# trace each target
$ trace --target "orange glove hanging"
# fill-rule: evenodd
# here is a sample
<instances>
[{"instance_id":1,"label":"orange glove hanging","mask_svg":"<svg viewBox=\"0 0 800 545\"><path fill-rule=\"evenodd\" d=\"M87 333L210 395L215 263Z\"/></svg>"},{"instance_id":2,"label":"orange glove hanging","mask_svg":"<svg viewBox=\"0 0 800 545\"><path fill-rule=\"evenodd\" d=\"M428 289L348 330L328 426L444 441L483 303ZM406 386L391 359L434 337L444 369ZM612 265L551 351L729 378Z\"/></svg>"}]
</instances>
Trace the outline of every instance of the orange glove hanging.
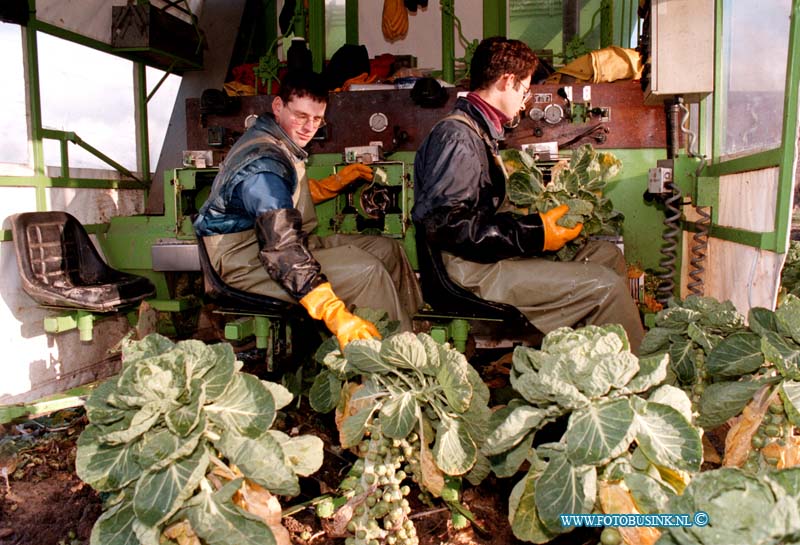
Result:
<instances>
[{"instance_id":1,"label":"orange glove hanging","mask_svg":"<svg viewBox=\"0 0 800 545\"><path fill-rule=\"evenodd\" d=\"M313 200L315 204L331 198L338 194L342 189L357 179L363 179L370 182L373 178L373 172L371 168L361 163L354 163L346 166L335 174L319 180L315 180L309 179L309 189Z\"/></svg>"},{"instance_id":2,"label":"orange glove hanging","mask_svg":"<svg viewBox=\"0 0 800 545\"><path fill-rule=\"evenodd\" d=\"M559 250L568 242L576 238L582 230L583 224L579 222L574 228L569 228L558 225L557 221L569 212L569 207L565 204L562 205L540 214L543 226L544 236L543 251L555 251Z\"/></svg>"},{"instance_id":3,"label":"orange glove hanging","mask_svg":"<svg viewBox=\"0 0 800 545\"><path fill-rule=\"evenodd\" d=\"M347 311L342 300L335 295L329 282L322 283L300 299L300 303L308 312L311 317L315 319L323 320L329 330L337 337L341 349L352 340L375 338L381 339L381 336L376 327L370 322L358 317Z\"/></svg>"}]
</instances>

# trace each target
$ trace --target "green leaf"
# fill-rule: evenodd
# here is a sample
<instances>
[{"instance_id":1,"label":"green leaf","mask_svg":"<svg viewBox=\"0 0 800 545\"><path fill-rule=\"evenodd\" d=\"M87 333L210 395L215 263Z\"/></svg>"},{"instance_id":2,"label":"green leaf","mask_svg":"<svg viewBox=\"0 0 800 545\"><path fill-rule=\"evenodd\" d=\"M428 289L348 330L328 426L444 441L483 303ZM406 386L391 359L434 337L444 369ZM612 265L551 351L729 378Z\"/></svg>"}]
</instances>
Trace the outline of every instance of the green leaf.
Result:
<instances>
[{"instance_id":1,"label":"green leaf","mask_svg":"<svg viewBox=\"0 0 800 545\"><path fill-rule=\"evenodd\" d=\"M155 333L147 335L144 339L138 341L132 341L123 345L122 352L122 358L125 365L130 364L141 359L145 359L162 354L171 350L175 347L175 343L160 334Z\"/></svg>"},{"instance_id":2,"label":"green leaf","mask_svg":"<svg viewBox=\"0 0 800 545\"><path fill-rule=\"evenodd\" d=\"M540 544L550 542L557 534L549 531L542 522L537 513L535 495L538 475L531 470L526 477L519 481L513 488L509 498L509 520L514 536L521 540Z\"/></svg>"},{"instance_id":3,"label":"green leaf","mask_svg":"<svg viewBox=\"0 0 800 545\"><path fill-rule=\"evenodd\" d=\"M492 431L481 448L482 453L488 456L497 455L512 449L522 441L531 431L539 429L548 413L543 409L526 405L512 410L501 424Z\"/></svg>"},{"instance_id":4,"label":"green leaf","mask_svg":"<svg viewBox=\"0 0 800 545\"><path fill-rule=\"evenodd\" d=\"M788 294L782 301L775 312L775 317L778 327L779 332L785 336L793 339L796 343L800 343L800 298Z\"/></svg>"},{"instance_id":5,"label":"green leaf","mask_svg":"<svg viewBox=\"0 0 800 545\"><path fill-rule=\"evenodd\" d=\"M204 448L196 449L191 456L181 459L158 471L144 473L139 479L136 484L133 500L133 505L136 516L141 522L149 526L158 526L167 520L182 506L184 501L193 495L200 482L204 477L209 464L209 457Z\"/></svg>"},{"instance_id":6,"label":"green leaf","mask_svg":"<svg viewBox=\"0 0 800 545\"><path fill-rule=\"evenodd\" d=\"M395 439L403 439L413 430L418 420L418 415L419 407L417 401L413 392L403 392L402 394L396 395L391 397L383 403L380 412L381 431L387 437Z\"/></svg>"},{"instance_id":7,"label":"green leaf","mask_svg":"<svg viewBox=\"0 0 800 545\"><path fill-rule=\"evenodd\" d=\"M362 373L367 374L386 374L390 369L381 357L382 342L375 339L367 339L365 340L356 340L349 343L345 346L344 355L350 365Z\"/></svg>"},{"instance_id":8,"label":"green leaf","mask_svg":"<svg viewBox=\"0 0 800 545\"><path fill-rule=\"evenodd\" d=\"M259 518L244 511L230 502L230 496L241 484L240 480L234 480L213 495L205 491L201 492L195 505L186 511L186 517L189 521L193 530L202 540L206 545L275 545L276 541L270 529Z\"/></svg>"},{"instance_id":9,"label":"green leaf","mask_svg":"<svg viewBox=\"0 0 800 545\"><path fill-rule=\"evenodd\" d=\"M651 388L664 382L666 378L670 360L666 352L652 355L639 358L639 371L625 387L629 391L635 393L643 392Z\"/></svg>"},{"instance_id":10,"label":"green leaf","mask_svg":"<svg viewBox=\"0 0 800 545\"><path fill-rule=\"evenodd\" d=\"M308 476L319 470L323 462L324 448L323 442L320 438L313 435L303 435L291 437L284 433L271 429L268 433L278 442L284 454L284 461L298 476Z\"/></svg>"},{"instance_id":11,"label":"green leaf","mask_svg":"<svg viewBox=\"0 0 800 545\"><path fill-rule=\"evenodd\" d=\"M666 487L658 481L650 476L640 472L636 471L625 474L624 481L631 493L637 508L641 513L650 514L669 513L668 506L670 499L674 494Z\"/></svg>"},{"instance_id":12,"label":"green leaf","mask_svg":"<svg viewBox=\"0 0 800 545\"><path fill-rule=\"evenodd\" d=\"M700 434L677 409L658 403L647 402L636 410L637 432L636 439L643 453L653 464L670 468L691 471L699 471L702 460L702 446Z\"/></svg>"},{"instance_id":13,"label":"green leaf","mask_svg":"<svg viewBox=\"0 0 800 545\"><path fill-rule=\"evenodd\" d=\"M752 307L748 314L748 324L750 329L755 333L762 336L766 331L778 332L778 325L774 311L761 307Z\"/></svg>"},{"instance_id":14,"label":"green leaf","mask_svg":"<svg viewBox=\"0 0 800 545\"><path fill-rule=\"evenodd\" d=\"M610 401L593 403L587 407L574 412L570 417L566 432L567 456L574 465L602 465L627 450L636 432L634 421L635 415L628 398ZM572 513L580 511L564 511Z\"/></svg>"},{"instance_id":15,"label":"green leaf","mask_svg":"<svg viewBox=\"0 0 800 545\"><path fill-rule=\"evenodd\" d=\"M696 374L695 359L695 350L693 341L689 340L679 339L672 343L668 351L671 359L671 367L681 383L686 384L694 383Z\"/></svg>"},{"instance_id":16,"label":"green leaf","mask_svg":"<svg viewBox=\"0 0 800 545\"><path fill-rule=\"evenodd\" d=\"M478 452L475 464L473 466L469 472L465 476L469 483L470 483L474 486L478 486L481 482L491 474L492 468L489 459L485 456Z\"/></svg>"},{"instance_id":17,"label":"green leaf","mask_svg":"<svg viewBox=\"0 0 800 545\"><path fill-rule=\"evenodd\" d=\"M761 367L764 362L764 356L761 347L761 337L755 333L745 332L739 332L731 335L719 343L715 349L709 354L706 363L706 370L709 375L717 377L736 377L751 373Z\"/></svg>"},{"instance_id":18,"label":"green leaf","mask_svg":"<svg viewBox=\"0 0 800 545\"><path fill-rule=\"evenodd\" d=\"M711 429L721 425L734 416L740 414L746 405L752 400L755 393L765 384L757 381L738 381L736 382L719 382L707 385L699 401L698 410L697 425L707 429Z\"/></svg>"},{"instance_id":19,"label":"green leaf","mask_svg":"<svg viewBox=\"0 0 800 545\"><path fill-rule=\"evenodd\" d=\"M459 419L455 419L444 416L440 421L437 429L433 452L434 459L438 467L445 473L449 475L461 475L467 473L475 463L477 455L477 447Z\"/></svg>"},{"instance_id":20,"label":"green leaf","mask_svg":"<svg viewBox=\"0 0 800 545\"><path fill-rule=\"evenodd\" d=\"M329 370L323 369L315 378L309 392L309 401L312 408L317 412L325 414L333 410L338 403L340 398L342 385L340 379Z\"/></svg>"},{"instance_id":21,"label":"green leaf","mask_svg":"<svg viewBox=\"0 0 800 545\"><path fill-rule=\"evenodd\" d=\"M783 376L790 379L800 379L800 346L776 333L768 331L761 338L761 347L766 361L775 365Z\"/></svg>"},{"instance_id":22,"label":"green leaf","mask_svg":"<svg viewBox=\"0 0 800 545\"><path fill-rule=\"evenodd\" d=\"M797 419L797 415L800 414L800 382L789 380L784 380L780 385L780 394L786 410L785 411L790 421L796 426L798 425Z\"/></svg>"},{"instance_id":23,"label":"green leaf","mask_svg":"<svg viewBox=\"0 0 800 545\"><path fill-rule=\"evenodd\" d=\"M294 396L284 385L262 380L262 385L270 391L275 403L275 410L280 410L290 404Z\"/></svg>"},{"instance_id":24,"label":"green leaf","mask_svg":"<svg viewBox=\"0 0 800 545\"><path fill-rule=\"evenodd\" d=\"M109 432L103 435L100 440L109 444L123 444L131 442L149 430L159 419L162 413L163 403L155 401L149 401L139 411L135 413L128 427Z\"/></svg>"},{"instance_id":25,"label":"green leaf","mask_svg":"<svg viewBox=\"0 0 800 545\"><path fill-rule=\"evenodd\" d=\"M241 436L230 430L226 430L215 444L217 448L251 480L261 485L274 494L294 496L300 493L298 478L285 462L285 455L280 445L272 435L266 434L256 439Z\"/></svg>"},{"instance_id":26,"label":"green leaf","mask_svg":"<svg viewBox=\"0 0 800 545\"><path fill-rule=\"evenodd\" d=\"M111 424L124 418L126 411L118 407L113 406L110 402L110 397L117 390L116 379L111 379L102 383L95 388L88 397L84 406L89 422L96 424Z\"/></svg>"},{"instance_id":27,"label":"green leaf","mask_svg":"<svg viewBox=\"0 0 800 545\"><path fill-rule=\"evenodd\" d=\"M569 528L562 527L559 515L567 513L591 513L596 499L597 483L595 467L591 466L578 467L574 465L563 455L554 455L537 481L535 487L535 501L539 517L549 532L558 533L569 532Z\"/></svg>"},{"instance_id":28,"label":"green leaf","mask_svg":"<svg viewBox=\"0 0 800 545\"><path fill-rule=\"evenodd\" d=\"M188 394L189 398L185 404L179 405L173 404L165 415L165 420L168 428L174 433L181 436L187 436L197 426L201 419L202 413L202 408L205 403L205 385L201 379L192 379Z\"/></svg>"},{"instance_id":29,"label":"green leaf","mask_svg":"<svg viewBox=\"0 0 800 545\"><path fill-rule=\"evenodd\" d=\"M248 374L240 373L235 375L225 393L216 400L213 404L205 406L205 410L211 421L223 429L232 429L247 437L256 438L262 435L271 425L275 416L275 405L270 391L255 377Z\"/></svg>"},{"instance_id":30,"label":"green leaf","mask_svg":"<svg viewBox=\"0 0 800 545\"><path fill-rule=\"evenodd\" d=\"M76 467L76 473L83 481L99 491L110 491L122 488L140 476L141 471L136 461L135 449L136 443L117 445L100 444L98 427L90 424L81 434L77 442Z\"/></svg>"},{"instance_id":31,"label":"green leaf","mask_svg":"<svg viewBox=\"0 0 800 545\"><path fill-rule=\"evenodd\" d=\"M640 346L640 355L648 355L661 352L667 350L670 344L670 336L681 333L681 329L662 327L652 327L645 335Z\"/></svg>"},{"instance_id":32,"label":"green leaf","mask_svg":"<svg viewBox=\"0 0 800 545\"><path fill-rule=\"evenodd\" d=\"M690 339L703 348L703 350L707 353L711 352L723 339L723 337L711 333L704 328L699 326L694 322L687 327L687 333Z\"/></svg>"},{"instance_id":33,"label":"green leaf","mask_svg":"<svg viewBox=\"0 0 800 545\"><path fill-rule=\"evenodd\" d=\"M164 428L155 428L147 432L134 446L137 463L143 471L156 471L170 465L176 460L190 455L196 448L203 436L206 428L206 420L204 416L199 424L187 437L181 437Z\"/></svg>"},{"instance_id":34,"label":"green leaf","mask_svg":"<svg viewBox=\"0 0 800 545\"><path fill-rule=\"evenodd\" d=\"M473 389L468 377L468 370L469 365L463 355L455 350L440 346L440 367L437 373L437 380L443 391L450 407L457 412L462 413L469 409L473 393Z\"/></svg>"},{"instance_id":35,"label":"green leaf","mask_svg":"<svg viewBox=\"0 0 800 545\"><path fill-rule=\"evenodd\" d=\"M534 433L529 433L515 446L509 450L503 453L490 458L492 471L500 478L511 477L518 471L522 464L529 456L534 438Z\"/></svg>"},{"instance_id":36,"label":"green leaf","mask_svg":"<svg viewBox=\"0 0 800 545\"><path fill-rule=\"evenodd\" d=\"M90 541L90 545L139 545L140 543L133 529L133 523L136 519L131 502L123 502L112 507L103 513L98 519L92 529Z\"/></svg>"},{"instance_id":37,"label":"green leaf","mask_svg":"<svg viewBox=\"0 0 800 545\"><path fill-rule=\"evenodd\" d=\"M206 402L213 402L223 394L233 378L236 371L236 357L230 344L226 343L217 343L219 344L208 345L205 358L200 361L193 361L192 377L202 376L205 384Z\"/></svg>"},{"instance_id":38,"label":"green leaf","mask_svg":"<svg viewBox=\"0 0 800 545\"><path fill-rule=\"evenodd\" d=\"M417 338L423 346L427 357L427 363L420 369L424 374L435 377L440 365L439 348L440 346L430 335L423 333L418 333Z\"/></svg>"},{"instance_id":39,"label":"green leaf","mask_svg":"<svg viewBox=\"0 0 800 545\"><path fill-rule=\"evenodd\" d=\"M687 394L684 390L668 384L665 384L651 392L647 400L652 403L658 403L669 406L675 409L690 423L693 418L692 402ZM642 399L635 397L634 404Z\"/></svg>"},{"instance_id":40,"label":"green leaf","mask_svg":"<svg viewBox=\"0 0 800 545\"><path fill-rule=\"evenodd\" d=\"M346 418L342 424L341 434L342 448L350 448L356 446L361 440L365 431L367 422L376 408L375 406L361 408L356 414Z\"/></svg>"},{"instance_id":41,"label":"green leaf","mask_svg":"<svg viewBox=\"0 0 800 545\"><path fill-rule=\"evenodd\" d=\"M507 188L509 200L517 206L528 206L536 202L544 188L527 172L521 170L511 173L507 182Z\"/></svg>"},{"instance_id":42,"label":"green leaf","mask_svg":"<svg viewBox=\"0 0 800 545\"><path fill-rule=\"evenodd\" d=\"M428 359L424 345L420 342L414 334L409 332L404 332L393 336L383 341L380 350L380 356L387 365L400 369L413 369L422 370L428 366Z\"/></svg>"}]
</instances>

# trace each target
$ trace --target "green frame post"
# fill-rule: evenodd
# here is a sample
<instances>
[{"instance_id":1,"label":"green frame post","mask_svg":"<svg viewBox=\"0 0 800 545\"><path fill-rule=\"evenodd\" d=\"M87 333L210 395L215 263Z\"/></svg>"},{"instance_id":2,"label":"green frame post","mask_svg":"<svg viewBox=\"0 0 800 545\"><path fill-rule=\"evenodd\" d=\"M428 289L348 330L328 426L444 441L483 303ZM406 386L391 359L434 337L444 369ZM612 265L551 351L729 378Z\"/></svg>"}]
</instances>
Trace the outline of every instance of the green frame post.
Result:
<instances>
[{"instance_id":1,"label":"green frame post","mask_svg":"<svg viewBox=\"0 0 800 545\"><path fill-rule=\"evenodd\" d=\"M454 18L454 0L440 0L442 13L441 26L442 50L442 79L449 83L455 83L455 38L454 33L455 29Z\"/></svg>"},{"instance_id":2,"label":"green frame post","mask_svg":"<svg viewBox=\"0 0 800 545\"><path fill-rule=\"evenodd\" d=\"M134 99L137 157L137 162L141 179L149 188L150 182L150 165L149 142L148 109L148 100L146 74L146 66L142 63L134 63L134 89L135 101Z\"/></svg>"},{"instance_id":3,"label":"green frame post","mask_svg":"<svg viewBox=\"0 0 800 545\"><path fill-rule=\"evenodd\" d=\"M358 12L359 4L358 0L346 0L345 5L345 22L346 43L350 45L359 45L359 19Z\"/></svg>"},{"instance_id":4,"label":"green frame post","mask_svg":"<svg viewBox=\"0 0 800 545\"><path fill-rule=\"evenodd\" d=\"M483 0L483 38L495 36L506 36L507 32L507 0Z\"/></svg>"},{"instance_id":5,"label":"green frame post","mask_svg":"<svg viewBox=\"0 0 800 545\"><path fill-rule=\"evenodd\" d=\"M325 5L324 0L309 0L309 35L308 39L312 55L313 69L316 72L321 73L324 67L324 63L326 54L325 47Z\"/></svg>"},{"instance_id":6,"label":"green frame post","mask_svg":"<svg viewBox=\"0 0 800 545\"><path fill-rule=\"evenodd\" d=\"M791 13L784 98L783 122L780 147L751 154L708 165L701 173L701 178L707 178L706 183L717 182L721 176L767 168L778 167L778 182L774 228L772 232L756 232L712 224L709 235L713 237L731 241L778 253L786 253L794 187L798 114L798 86L800 82L800 70L797 65L800 60L800 0L793 0ZM722 140L725 129L725 117L726 105L719 91L724 83L721 71L716 69L713 117L716 121L712 138L712 157L718 161L722 151ZM716 43L722 44L722 28L725 22L724 0L716 0ZM718 45L715 52L715 67L721 66L726 56L722 46ZM712 219L716 220L717 214L716 210Z\"/></svg>"}]
</instances>

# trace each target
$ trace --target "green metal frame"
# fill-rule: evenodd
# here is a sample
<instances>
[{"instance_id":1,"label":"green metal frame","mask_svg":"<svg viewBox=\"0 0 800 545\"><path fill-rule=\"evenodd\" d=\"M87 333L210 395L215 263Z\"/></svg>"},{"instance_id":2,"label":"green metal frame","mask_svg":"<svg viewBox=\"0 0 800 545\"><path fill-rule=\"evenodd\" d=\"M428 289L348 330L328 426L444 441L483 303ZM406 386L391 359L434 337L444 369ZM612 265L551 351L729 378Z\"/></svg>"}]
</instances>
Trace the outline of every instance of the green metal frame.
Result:
<instances>
[{"instance_id":1,"label":"green metal frame","mask_svg":"<svg viewBox=\"0 0 800 545\"><path fill-rule=\"evenodd\" d=\"M144 201L151 184L147 104L169 74L169 71L148 95L147 91L145 64L133 62L134 91L136 126L137 161L140 174L136 175L82 139L75 132L47 129L42 126L42 117L38 54L38 31L128 60L125 56L117 54L110 45L38 20L35 15L36 9L35 0L29 0L30 18L26 27L22 27L25 47L23 52L29 113L28 130L32 146L32 156L33 176L0 176L0 187L29 187L35 189L35 204L37 212L47 210L47 188L120 189L139 189L145 192L142 197ZM95 156L129 179L91 179L70 177L68 143L73 143ZM56 177L47 176L43 142L45 138L60 141L61 174ZM108 229L108 224L86 225L89 233L103 233ZM0 230L0 240L9 242L12 238L10 230Z\"/></svg>"},{"instance_id":2,"label":"green metal frame","mask_svg":"<svg viewBox=\"0 0 800 545\"><path fill-rule=\"evenodd\" d=\"M359 4L358 0L346 0L345 5L345 27L346 43L352 45L359 45L359 21L358 12Z\"/></svg>"},{"instance_id":3,"label":"green metal frame","mask_svg":"<svg viewBox=\"0 0 800 545\"><path fill-rule=\"evenodd\" d=\"M325 45L325 4L324 0L309 0L309 34L308 39L312 55L313 69L317 72L322 72L326 56Z\"/></svg>"},{"instance_id":4,"label":"green metal frame","mask_svg":"<svg viewBox=\"0 0 800 545\"><path fill-rule=\"evenodd\" d=\"M798 86L800 82L800 0L793 0L791 16L785 85L782 136L780 147L708 165L701 173L702 184L715 184L717 196L720 176L742 173L760 169L778 167L779 171L774 230L770 232L757 232L711 224L709 236L739 243L778 253L786 253L791 215L792 196L794 189L797 131ZM717 122L712 138L712 155L716 161L721 155L726 105L717 91L714 95L713 117ZM716 0L716 44L722 44L722 29L725 19L723 0ZM716 208L715 190L710 190L704 196L705 204ZM721 45L715 52L715 65L720 66L725 59ZM715 70L715 89L720 90L723 84L721 70ZM689 230L695 229L695 225L687 224ZM711 221L717 220L715 211Z\"/></svg>"},{"instance_id":5,"label":"green metal frame","mask_svg":"<svg viewBox=\"0 0 800 545\"><path fill-rule=\"evenodd\" d=\"M483 38L495 36L506 36L507 32L507 0L483 0Z\"/></svg>"}]
</instances>

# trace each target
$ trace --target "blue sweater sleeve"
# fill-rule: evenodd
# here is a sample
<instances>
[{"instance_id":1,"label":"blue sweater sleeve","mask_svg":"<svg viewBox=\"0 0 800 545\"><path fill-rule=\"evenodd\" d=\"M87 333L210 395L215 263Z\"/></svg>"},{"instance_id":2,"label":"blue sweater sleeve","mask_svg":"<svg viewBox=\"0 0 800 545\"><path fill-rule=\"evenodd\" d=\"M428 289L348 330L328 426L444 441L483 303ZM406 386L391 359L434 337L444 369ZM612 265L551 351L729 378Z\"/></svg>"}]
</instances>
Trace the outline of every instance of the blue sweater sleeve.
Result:
<instances>
[{"instance_id":1,"label":"blue sweater sleeve","mask_svg":"<svg viewBox=\"0 0 800 545\"><path fill-rule=\"evenodd\" d=\"M289 192L284 181L277 174L262 172L249 177L236 187L234 198L241 200L241 204L245 211L255 219L269 210L293 208L292 196Z\"/></svg>"}]
</instances>

